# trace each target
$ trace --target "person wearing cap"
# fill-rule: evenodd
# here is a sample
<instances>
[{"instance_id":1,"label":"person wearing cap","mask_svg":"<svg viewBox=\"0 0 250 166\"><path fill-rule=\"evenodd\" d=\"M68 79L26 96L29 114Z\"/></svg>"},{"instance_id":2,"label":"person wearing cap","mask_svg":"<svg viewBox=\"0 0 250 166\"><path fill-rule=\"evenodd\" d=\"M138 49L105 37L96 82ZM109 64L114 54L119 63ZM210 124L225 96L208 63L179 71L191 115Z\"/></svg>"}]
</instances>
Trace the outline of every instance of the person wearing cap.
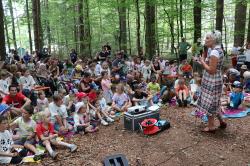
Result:
<instances>
[{"instance_id":1,"label":"person wearing cap","mask_svg":"<svg viewBox=\"0 0 250 166\"><path fill-rule=\"evenodd\" d=\"M182 61L186 59L187 59L187 49L188 51L191 47L191 46L187 41L186 43L186 39L183 37L182 36L182 41L179 43L178 48L179 56L179 60Z\"/></svg>"},{"instance_id":2,"label":"person wearing cap","mask_svg":"<svg viewBox=\"0 0 250 166\"><path fill-rule=\"evenodd\" d=\"M76 133L81 133L83 134L88 132L91 133L97 131L98 129L99 128L92 124L90 124L90 120L89 107L88 105L83 103L84 102L78 102L75 106L75 112L73 117L74 121L74 129Z\"/></svg>"},{"instance_id":3,"label":"person wearing cap","mask_svg":"<svg viewBox=\"0 0 250 166\"><path fill-rule=\"evenodd\" d=\"M233 84L233 90L229 95L230 100L229 103L228 107L234 109L238 109L241 104L242 104L244 99L244 95L242 91L243 91L243 87L241 83L239 81L235 81Z\"/></svg>"}]
</instances>

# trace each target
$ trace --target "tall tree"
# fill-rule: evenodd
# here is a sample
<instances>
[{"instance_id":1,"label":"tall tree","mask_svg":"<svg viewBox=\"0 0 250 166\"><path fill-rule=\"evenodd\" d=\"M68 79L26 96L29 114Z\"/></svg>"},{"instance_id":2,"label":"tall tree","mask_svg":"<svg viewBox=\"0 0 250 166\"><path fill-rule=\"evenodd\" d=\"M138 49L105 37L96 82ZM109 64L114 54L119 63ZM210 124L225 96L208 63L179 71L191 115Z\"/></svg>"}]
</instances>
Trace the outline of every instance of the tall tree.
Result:
<instances>
[{"instance_id":1,"label":"tall tree","mask_svg":"<svg viewBox=\"0 0 250 166\"><path fill-rule=\"evenodd\" d=\"M194 6L193 10L194 20L194 42L197 42L197 39L200 38L201 38L201 0L194 0Z\"/></svg>"},{"instance_id":2,"label":"tall tree","mask_svg":"<svg viewBox=\"0 0 250 166\"><path fill-rule=\"evenodd\" d=\"M0 2L0 58L1 58L0 60L4 60L6 55L5 40L4 25L4 12L3 7L2 0Z\"/></svg>"},{"instance_id":3,"label":"tall tree","mask_svg":"<svg viewBox=\"0 0 250 166\"><path fill-rule=\"evenodd\" d=\"M131 37L131 32L130 17L130 6L129 6L127 11L127 15L128 29L128 36L129 48L129 52L130 56L132 54L132 50L131 46L132 48Z\"/></svg>"},{"instance_id":4,"label":"tall tree","mask_svg":"<svg viewBox=\"0 0 250 166\"><path fill-rule=\"evenodd\" d=\"M118 7L119 21L119 25L120 33L119 40L120 50L125 50L123 51L127 52L127 33L126 16L127 12L125 11L127 10L126 7L126 0L118 0Z\"/></svg>"},{"instance_id":5,"label":"tall tree","mask_svg":"<svg viewBox=\"0 0 250 166\"><path fill-rule=\"evenodd\" d=\"M244 44L245 29L246 23L246 16L247 4L246 0L238 0L237 2L236 0L235 14L235 18L234 35L234 46L238 47L238 46L242 47Z\"/></svg>"},{"instance_id":6,"label":"tall tree","mask_svg":"<svg viewBox=\"0 0 250 166\"><path fill-rule=\"evenodd\" d=\"M13 10L12 0L8 0L8 4L10 12L12 27L12 34L14 47L17 51L16 35L15 28L15 20Z\"/></svg>"},{"instance_id":7,"label":"tall tree","mask_svg":"<svg viewBox=\"0 0 250 166\"><path fill-rule=\"evenodd\" d=\"M32 7L33 21L34 37L35 49L37 50L41 50L43 46L43 36L41 22L41 13L40 4L40 0L32 0Z\"/></svg>"},{"instance_id":8,"label":"tall tree","mask_svg":"<svg viewBox=\"0 0 250 166\"><path fill-rule=\"evenodd\" d=\"M83 7L83 0L78 0L78 14L79 12L78 23L79 27L78 34L79 42L78 40L79 46L79 52L83 59L84 55L85 48L84 41L84 30L85 30L84 26L84 22Z\"/></svg>"},{"instance_id":9,"label":"tall tree","mask_svg":"<svg viewBox=\"0 0 250 166\"><path fill-rule=\"evenodd\" d=\"M7 41L8 49L10 50L11 49L10 45L9 36L8 29L8 25L6 17L4 17L4 24L5 30Z\"/></svg>"},{"instance_id":10,"label":"tall tree","mask_svg":"<svg viewBox=\"0 0 250 166\"><path fill-rule=\"evenodd\" d=\"M223 23L224 7L224 0L217 0L216 5L216 30L219 30L221 33L223 28Z\"/></svg>"},{"instance_id":11,"label":"tall tree","mask_svg":"<svg viewBox=\"0 0 250 166\"><path fill-rule=\"evenodd\" d=\"M180 36L183 37L184 37L183 34L183 0L180 0L180 10L179 8L180 12L179 14L180 14L179 18L180 16Z\"/></svg>"},{"instance_id":12,"label":"tall tree","mask_svg":"<svg viewBox=\"0 0 250 166\"><path fill-rule=\"evenodd\" d=\"M139 0L135 0L136 17L136 38L137 52L139 53L137 53L140 57L141 48L140 39L141 41L140 36L140 11Z\"/></svg>"},{"instance_id":13,"label":"tall tree","mask_svg":"<svg viewBox=\"0 0 250 166\"><path fill-rule=\"evenodd\" d=\"M30 22L31 22L30 18L29 9L29 2L30 1L26 0L26 12L27 20L28 30L29 38L30 52L32 52L33 48L31 47L33 47L32 43L31 28Z\"/></svg>"},{"instance_id":14,"label":"tall tree","mask_svg":"<svg viewBox=\"0 0 250 166\"><path fill-rule=\"evenodd\" d=\"M51 39L50 24L48 14L50 10L49 9L49 1L47 0L44 1L45 10L47 14L47 18L45 20L45 27L46 33L47 37L46 35L48 43L48 49L50 53L51 51Z\"/></svg>"},{"instance_id":15,"label":"tall tree","mask_svg":"<svg viewBox=\"0 0 250 166\"><path fill-rule=\"evenodd\" d=\"M145 0L145 23L146 27L145 38L145 44L146 50L145 52L146 56L150 58L150 59L155 55L156 51L156 40L155 23L155 5L154 3L156 2L149 0Z\"/></svg>"},{"instance_id":16,"label":"tall tree","mask_svg":"<svg viewBox=\"0 0 250 166\"><path fill-rule=\"evenodd\" d=\"M248 22L248 26L247 39L248 44L250 41L250 10L249 8L249 13Z\"/></svg>"},{"instance_id":17,"label":"tall tree","mask_svg":"<svg viewBox=\"0 0 250 166\"><path fill-rule=\"evenodd\" d=\"M84 41L85 47L84 45L85 50L84 51L85 55L88 55L86 56L91 57L91 32L90 27L91 29L90 25L89 12L89 0L84 0L84 21L85 25L84 28L85 26L84 33Z\"/></svg>"}]
</instances>

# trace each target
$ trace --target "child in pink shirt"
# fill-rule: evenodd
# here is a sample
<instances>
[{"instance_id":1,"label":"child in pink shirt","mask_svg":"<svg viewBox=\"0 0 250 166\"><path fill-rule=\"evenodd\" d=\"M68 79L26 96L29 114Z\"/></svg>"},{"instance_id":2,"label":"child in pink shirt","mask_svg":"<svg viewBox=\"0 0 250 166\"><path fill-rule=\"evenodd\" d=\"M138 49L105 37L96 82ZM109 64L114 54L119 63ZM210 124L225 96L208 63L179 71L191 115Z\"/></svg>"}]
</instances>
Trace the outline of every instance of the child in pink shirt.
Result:
<instances>
[{"instance_id":1,"label":"child in pink shirt","mask_svg":"<svg viewBox=\"0 0 250 166\"><path fill-rule=\"evenodd\" d=\"M107 103L112 103L112 98L113 94L111 88L112 83L111 82L109 78L108 73L107 71L102 71L101 73L102 77L101 84L103 92L103 95Z\"/></svg>"}]
</instances>

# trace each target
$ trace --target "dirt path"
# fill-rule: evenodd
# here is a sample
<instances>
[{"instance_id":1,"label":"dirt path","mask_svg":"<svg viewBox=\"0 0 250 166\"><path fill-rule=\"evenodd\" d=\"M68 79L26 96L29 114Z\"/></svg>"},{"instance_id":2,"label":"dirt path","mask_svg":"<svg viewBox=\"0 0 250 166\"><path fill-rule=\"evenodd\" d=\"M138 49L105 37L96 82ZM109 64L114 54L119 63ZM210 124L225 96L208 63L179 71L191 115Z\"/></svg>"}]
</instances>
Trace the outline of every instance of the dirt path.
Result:
<instances>
[{"instance_id":1,"label":"dirt path","mask_svg":"<svg viewBox=\"0 0 250 166\"><path fill-rule=\"evenodd\" d=\"M53 161L48 157L44 159L40 165L78 165L99 166L106 155L121 153L125 154L131 166L141 165L150 166L193 166L217 166L221 165L236 166L245 166L249 163L250 165L250 122L250 117L239 119L227 120L228 124L228 128L224 131L220 130L214 134L208 134L200 132L200 129L205 126L200 123L199 119L196 123L194 117L190 116L191 108L184 109L176 108L169 108L161 111L161 119L168 119L171 123L172 127L168 130L154 136L148 137L141 135L143 134L134 133L124 130L122 124L117 122L115 124L108 127L101 127L101 130L97 133L80 136L78 135L69 141L76 143L79 147L78 152L71 154L65 150L59 148L60 155L57 161Z\"/></svg>"}]
</instances>

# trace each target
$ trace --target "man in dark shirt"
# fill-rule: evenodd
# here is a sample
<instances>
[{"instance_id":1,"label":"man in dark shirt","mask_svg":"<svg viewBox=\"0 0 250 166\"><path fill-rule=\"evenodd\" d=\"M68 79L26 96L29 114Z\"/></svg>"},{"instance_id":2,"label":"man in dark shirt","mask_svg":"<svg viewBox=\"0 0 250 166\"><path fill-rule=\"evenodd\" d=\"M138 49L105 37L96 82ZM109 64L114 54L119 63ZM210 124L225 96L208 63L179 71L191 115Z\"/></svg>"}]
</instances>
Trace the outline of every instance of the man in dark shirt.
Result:
<instances>
[{"instance_id":1,"label":"man in dark shirt","mask_svg":"<svg viewBox=\"0 0 250 166\"><path fill-rule=\"evenodd\" d=\"M75 50L76 49L72 49L70 55L71 62L74 64L77 60L78 56L77 58L77 54Z\"/></svg>"},{"instance_id":2,"label":"man in dark shirt","mask_svg":"<svg viewBox=\"0 0 250 166\"><path fill-rule=\"evenodd\" d=\"M147 94L147 93L143 91L141 86L140 85L136 85L135 87L134 85L135 92L133 96L132 100L134 103L134 105L153 105L152 96Z\"/></svg>"}]
</instances>

